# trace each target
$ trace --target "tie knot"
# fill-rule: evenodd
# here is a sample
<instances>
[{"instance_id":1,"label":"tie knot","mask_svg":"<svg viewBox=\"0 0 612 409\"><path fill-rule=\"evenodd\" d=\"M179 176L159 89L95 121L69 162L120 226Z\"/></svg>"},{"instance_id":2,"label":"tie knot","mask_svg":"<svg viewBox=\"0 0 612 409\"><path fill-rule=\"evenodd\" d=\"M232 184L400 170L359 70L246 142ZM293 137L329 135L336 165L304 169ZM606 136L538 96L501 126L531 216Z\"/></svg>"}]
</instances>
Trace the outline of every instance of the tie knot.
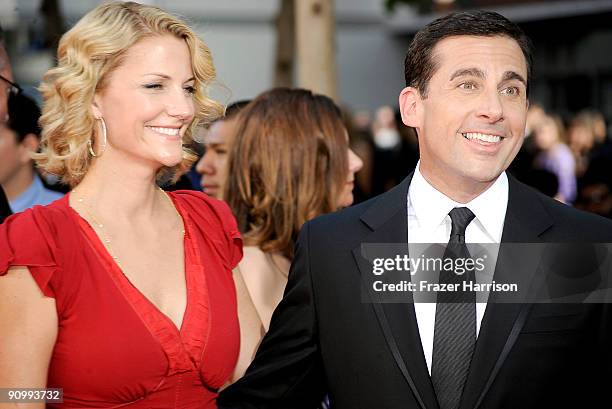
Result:
<instances>
[{"instance_id":1,"label":"tie knot","mask_svg":"<svg viewBox=\"0 0 612 409\"><path fill-rule=\"evenodd\" d=\"M465 207L459 207L452 209L449 213L452 223L451 240L458 235L464 237L465 235L465 231L470 222L476 217L469 208Z\"/></svg>"}]
</instances>

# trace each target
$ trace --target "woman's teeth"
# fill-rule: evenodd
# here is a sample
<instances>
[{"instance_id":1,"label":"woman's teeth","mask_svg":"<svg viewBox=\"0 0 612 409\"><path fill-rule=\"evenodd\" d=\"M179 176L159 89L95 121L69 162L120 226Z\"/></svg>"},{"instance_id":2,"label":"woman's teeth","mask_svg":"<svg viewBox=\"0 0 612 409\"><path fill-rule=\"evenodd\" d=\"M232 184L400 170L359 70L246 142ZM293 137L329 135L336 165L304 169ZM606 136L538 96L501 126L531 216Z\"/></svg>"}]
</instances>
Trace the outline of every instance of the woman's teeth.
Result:
<instances>
[{"instance_id":1,"label":"woman's teeth","mask_svg":"<svg viewBox=\"0 0 612 409\"><path fill-rule=\"evenodd\" d=\"M154 127L150 127L153 131L170 136L178 136L179 134L179 128L174 128Z\"/></svg>"}]
</instances>

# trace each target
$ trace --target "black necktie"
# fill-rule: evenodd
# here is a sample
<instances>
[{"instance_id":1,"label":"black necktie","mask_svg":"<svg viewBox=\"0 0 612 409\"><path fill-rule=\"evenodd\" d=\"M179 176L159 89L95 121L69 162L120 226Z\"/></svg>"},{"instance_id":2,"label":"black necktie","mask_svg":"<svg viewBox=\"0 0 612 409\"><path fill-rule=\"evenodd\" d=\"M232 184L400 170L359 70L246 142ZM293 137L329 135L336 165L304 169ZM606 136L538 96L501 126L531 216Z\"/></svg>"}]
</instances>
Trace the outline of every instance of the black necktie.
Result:
<instances>
[{"instance_id":1,"label":"black necktie","mask_svg":"<svg viewBox=\"0 0 612 409\"><path fill-rule=\"evenodd\" d=\"M467 376L476 341L476 316L475 295L473 291L462 292L462 281L474 281L474 270L468 271L461 275L443 269L440 273L439 283L450 284L459 284L457 292L438 292L435 319L434 340L431 375L434 388L441 409L458 409L462 393ZM469 254L465 241L465 231L468 224L474 219L475 215L467 207L455 208L449 212L452 224L451 234L443 259L468 258Z\"/></svg>"}]
</instances>

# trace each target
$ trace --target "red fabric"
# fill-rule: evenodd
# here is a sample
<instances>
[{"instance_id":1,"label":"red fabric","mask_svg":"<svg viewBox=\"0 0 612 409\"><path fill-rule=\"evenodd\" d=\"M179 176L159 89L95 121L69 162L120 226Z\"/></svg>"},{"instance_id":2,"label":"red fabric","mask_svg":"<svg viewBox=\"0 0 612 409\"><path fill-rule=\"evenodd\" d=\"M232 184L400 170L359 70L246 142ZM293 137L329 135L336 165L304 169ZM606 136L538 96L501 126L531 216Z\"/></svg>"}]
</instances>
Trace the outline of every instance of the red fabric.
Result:
<instances>
[{"instance_id":1,"label":"red fabric","mask_svg":"<svg viewBox=\"0 0 612 409\"><path fill-rule=\"evenodd\" d=\"M112 259L91 227L68 204L68 196L48 206L38 206L9 218L0 227L0 276L11 266L27 266L45 295L55 298L59 320L59 330L49 369L48 387L59 387L64 389L64 403L47 406L51 408L179 408L183 409L216 408L217 389L228 379L235 365L239 347L239 335L235 291L231 270L242 257L242 244L235 221L226 204L196 192L180 191L169 194L185 223L185 264L187 287L187 306L180 330L131 284Z\"/></svg>"}]
</instances>

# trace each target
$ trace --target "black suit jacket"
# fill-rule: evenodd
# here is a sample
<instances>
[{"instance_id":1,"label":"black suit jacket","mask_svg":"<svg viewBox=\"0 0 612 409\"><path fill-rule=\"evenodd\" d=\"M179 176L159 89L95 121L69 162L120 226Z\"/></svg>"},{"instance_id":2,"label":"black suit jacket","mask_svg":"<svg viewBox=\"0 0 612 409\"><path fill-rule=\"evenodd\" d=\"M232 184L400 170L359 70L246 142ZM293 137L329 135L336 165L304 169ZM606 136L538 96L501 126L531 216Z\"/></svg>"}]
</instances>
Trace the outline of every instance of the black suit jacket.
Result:
<instances>
[{"instance_id":1,"label":"black suit jacket","mask_svg":"<svg viewBox=\"0 0 612 409\"><path fill-rule=\"evenodd\" d=\"M12 214L12 212L7 199L3 190L1 186L0 188L0 223L2 223L6 217L7 217Z\"/></svg>"},{"instance_id":2,"label":"black suit jacket","mask_svg":"<svg viewBox=\"0 0 612 409\"><path fill-rule=\"evenodd\" d=\"M330 215L325 215L305 224L301 232L284 297L273 315L270 329L245 377L221 393L218 401L221 408L314 408L327 391L334 409L434 409L438 406L424 357L413 304L383 304L361 302L360 275L372 273L360 254L360 243L403 243L407 237L407 194L412 174L394 189L367 202ZM462 402L461 408L579 408L612 407L609 389L611 385L612 317L609 304L497 304L490 300L483 318ZM542 195L509 176L509 200L501 242L612 242L612 223L605 219L573 209ZM515 269L531 268L519 257L511 260L500 251L498 266L504 265L504 256ZM496 269L495 280L513 271Z\"/></svg>"}]
</instances>

